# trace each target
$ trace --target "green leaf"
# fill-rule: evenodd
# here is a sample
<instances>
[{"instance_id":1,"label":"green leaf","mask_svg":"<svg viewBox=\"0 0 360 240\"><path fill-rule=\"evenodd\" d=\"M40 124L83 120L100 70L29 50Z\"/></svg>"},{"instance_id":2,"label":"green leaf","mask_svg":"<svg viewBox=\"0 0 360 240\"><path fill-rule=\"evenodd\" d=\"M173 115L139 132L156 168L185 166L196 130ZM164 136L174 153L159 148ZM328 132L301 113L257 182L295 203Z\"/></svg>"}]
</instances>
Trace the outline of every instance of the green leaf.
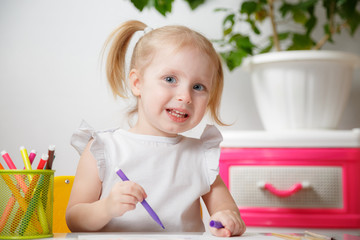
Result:
<instances>
[{"instance_id":1,"label":"green leaf","mask_svg":"<svg viewBox=\"0 0 360 240\"><path fill-rule=\"evenodd\" d=\"M329 35L329 37L327 41L333 43L332 32L331 34L330 28L328 24L324 24L323 29L324 27L324 33L328 35Z\"/></svg>"},{"instance_id":2,"label":"green leaf","mask_svg":"<svg viewBox=\"0 0 360 240\"><path fill-rule=\"evenodd\" d=\"M263 9L260 10L255 13L255 18L256 20L261 22L262 21L267 17L269 16L267 11Z\"/></svg>"},{"instance_id":3,"label":"green leaf","mask_svg":"<svg viewBox=\"0 0 360 240\"><path fill-rule=\"evenodd\" d=\"M311 16L304 25L304 26L306 29L306 34L308 35L312 34L311 33L314 29L317 23L317 18L312 16Z\"/></svg>"},{"instance_id":4,"label":"green leaf","mask_svg":"<svg viewBox=\"0 0 360 240\"><path fill-rule=\"evenodd\" d=\"M247 1L243 2L241 6L240 13L245 13L249 15L251 15L251 14L256 12L257 8L257 3L253 1Z\"/></svg>"},{"instance_id":5,"label":"green leaf","mask_svg":"<svg viewBox=\"0 0 360 240\"><path fill-rule=\"evenodd\" d=\"M172 2L175 0L155 0L155 9L164 16L169 12L171 12L172 8Z\"/></svg>"},{"instance_id":6,"label":"green leaf","mask_svg":"<svg viewBox=\"0 0 360 240\"><path fill-rule=\"evenodd\" d=\"M290 35L290 32L284 32L282 33L278 33L278 39L281 41L288 39Z\"/></svg>"},{"instance_id":7,"label":"green leaf","mask_svg":"<svg viewBox=\"0 0 360 240\"><path fill-rule=\"evenodd\" d=\"M360 1L356 0L344 0L342 1L338 1L337 4L338 14L344 22L345 22L349 25L350 29L350 34L353 35L356 31L360 24L360 11L359 13L360 5Z\"/></svg>"},{"instance_id":8,"label":"green leaf","mask_svg":"<svg viewBox=\"0 0 360 240\"><path fill-rule=\"evenodd\" d=\"M314 42L308 35L304 35L298 34L295 33L292 38L293 44L287 49L290 50L310 50L314 44Z\"/></svg>"},{"instance_id":9,"label":"green leaf","mask_svg":"<svg viewBox=\"0 0 360 240\"><path fill-rule=\"evenodd\" d=\"M240 49L235 49L237 50L221 53L220 54L226 63L230 71L234 70L235 68L240 66L242 62L243 58L247 57L248 55L248 54Z\"/></svg>"},{"instance_id":10,"label":"green leaf","mask_svg":"<svg viewBox=\"0 0 360 240\"><path fill-rule=\"evenodd\" d=\"M228 15L227 15L223 21L223 36L227 36L228 35L232 32L234 24L235 24L235 19L234 21L235 15L236 14L230 14Z\"/></svg>"},{"instance_id":11,"label":"green leaf","mask_svg":"<svg viewBox=\"0 0 360 240\"><path fill-rule=\"evenodd\" d=\"M235 19L235 14L230 14L228 15L227 15L223 21L223 25L224 27L228 27L229 23L232 28L235 22L234 17Z\"/></svg>"},{"instance_id":12,"label":"green leaf","mask_svg":"<svg viewBox=\"0 0 360 240\"><path fill-rule=\"evenodd\" d=\"M258 35L261 33L259 28L257 26L255 21L249 18L245 21L248 22L253 32Z\"/></svg>"},{"instance_id":13,"label":"green leaf","mask_svg":"<svg viewBox=\"0 0 360 240\"><path fill-rule=\"evenodd\" d=\"M253 51L253 49L255 46L251 41L249 37L239 34L234 34L229 40L229 42L233 42L235 43L237 48L243 52L245 52L248 54L252 55Z\"/></svg>"},{"instance_id":14,"label":"green leaf","mask_svg":"<svg viewBox=\"0 0 360 240\"><path fill-rule=\"evenodd\" d=\"M136 8L141 11L142 11L147 4L148 4L148 0L131 0L131 1Z\"/></svg>"},{"instance_id":15,"label":"green leaf","mask_svg":"<svg viewBox=\"0 0 360 240\"><path fill-rule=\"evenodd\" d=\"M184 1L188 2L189 5L192 10L196 9L199 5L201 5L206 1L204 0L186 0Z\"/></svg>"},{"instance_id":16,"label":"green leaf","mask_svg":"<svg viewBox=\"0 0 360 240\"><path fill-rule=\"evenodd\" d=\"M332 13L335 9L336 0L323 0L323 7L325 8L326 12L326 16L327 20L329 20L331 15L332 15Z\"/></svg>"},{"instance_id":17,"label":"green leaf","mask_svg":"<svg viewBox=\"0 0 360 240\"><path fill-rule=\"evenodd\" d=\"M318 2L318 0L307 0L305 1L303 0L301 1L294 7L299 8L300 8L304 10L311 8L314 8Z\"/></svg>"},{"instance_id":18,"label":"green leaf","mask_svg":"<svg viewBox=\"0 0 360 240\"><path fill-rule=\"evenodd\" d=\"M271 44L270 42L268 46L264 48L259 51L260 55L262 53L266 53L270 52L273 47L273 43L271 41Z\"/></svg>"},{"instance_id":19,"label":"green leaf","mask_svg":"<svg viewBox=\"0 0 360 240\"><path fill-rule=\"evenodd\" d=\"M309 14L309 16L313 16L313 12L315 7L318 0L302 0L294 4L291 4L284 2L279 9L279 10L283 19L286 15L291 13L295 22L302 24L305 22Z\"/></svg>"},{"instance_id":20,"label":"green leaf","mask_svg":"<svg viewBox=\"0 0 360 240\"><path fill-rule=\"evenodd\" d=\"M292 11L293 15L293 18L296 23L304 24L307 20L307 18L305 14L303 13L305 12L303 12L298 9L294 9L293 13Z\"/></svg>"},{"instance_id":21,"label":"green leaf","mask_svg":"<svg viewBox=\"0 0 360 240\"><path fill-rule=\"evenodd\" d=\"M279 10L281 13L282 18L284 18L287 14L291 12L293 8L293 5L289 4L285 2L284 2L282 6L279 9Z\"/></svg>"},{"instance_id":22,"label":"green leaf","mask_svg":"<svg viewBox=\"0 0 360 240\"><path fill-rule=\"evenodd\" d=\"M354 35L360 25L360 13L355 13L351 19L349 19L348 23L350 27L350 31L351 35Z\"/></svg>"},{"instance_id":23,"label":"green leaf","mask_svg":"<svg viewBox=\"0 0 360 240\"><path fill-rule=\"evenodd\" d=\"M220 12L229 11L229 9L227 8L217 8L213 10L216 12Z\"/></svg>"},{"instance_id":24,"label":"green leaf","mask_svg":"<svg viewBox=\"0 0 360 240\"><path fill-rule=\"evenodd\" d=\"M224 29L223 32L223 36L226 36L232 33L233 28L231 26L230 28Z\"/></svg>"}]
</instances>

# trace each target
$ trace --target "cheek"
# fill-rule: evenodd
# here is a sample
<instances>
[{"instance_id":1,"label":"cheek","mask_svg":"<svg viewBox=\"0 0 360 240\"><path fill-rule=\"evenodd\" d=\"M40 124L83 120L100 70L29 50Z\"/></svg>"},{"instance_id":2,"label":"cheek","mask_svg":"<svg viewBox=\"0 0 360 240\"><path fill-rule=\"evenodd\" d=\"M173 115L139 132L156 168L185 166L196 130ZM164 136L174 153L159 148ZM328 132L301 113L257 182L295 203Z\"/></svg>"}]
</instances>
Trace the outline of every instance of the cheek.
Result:
<instances>
[{"instance_id":1,"label":"cheek","mask_svg":"<svg viewBox=\"0 0 360 240\"><path fill-rule=\"evenodd\" d=\"M205 114L208 108L209 98L207 97L203 97L199 99L198 100L196 105L198 109L198 111L199 113L204 114Z\"/></svg>"},{"instance_id":2,"label":"cheek","mask_svg":"<svg viewBox=\"0 0 360 240\"><path fill-rule=\"evenodd\" d=\"M162 105L166 104L171 98L171 94L167 91L163 89L159 88L152 88L146 90L146 94L143 94L142 98L145 104L149 106L147 107L151 107L156 108L156 106L164 107Z\"/></svg>"}]
</instances>

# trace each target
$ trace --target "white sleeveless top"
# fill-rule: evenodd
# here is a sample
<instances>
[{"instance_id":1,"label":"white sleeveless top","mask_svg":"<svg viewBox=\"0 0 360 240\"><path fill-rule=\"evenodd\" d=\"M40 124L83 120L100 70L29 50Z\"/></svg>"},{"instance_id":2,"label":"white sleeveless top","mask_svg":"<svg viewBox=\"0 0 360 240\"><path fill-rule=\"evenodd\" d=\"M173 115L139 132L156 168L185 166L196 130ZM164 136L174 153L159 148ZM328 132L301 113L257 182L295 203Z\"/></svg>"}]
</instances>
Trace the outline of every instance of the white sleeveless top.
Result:
<instances>
[{"instance_id":1,"label":"white sleeveless top","mask_svg":"<svg viewBox=\"0 0 360 240\"><path fill-rule=\"evenodd\" d=\"M164 225L165 231L153 220L141 204L137 205L135 210L127 212L123 216L114 218L101 231L122 232L151 232L158 231L181 232L201 232L205 231L200 212L200 197L210 191L210 187L219 173L220 142L223 140L221 134L215 126L208 125L199 139L186 137L180 135L174 138L136 134L120 129L115 129L104 131L94 131L84 120L80 127L72 136L71 143L80 154L83 152L89 140L94 139L90 150L97 162L102 188L101 198L107 197L115 183L121 180L116 173L118 169L122 170L130 180L137 183L143 187L147 195L146 200L157 214Z\"/></svg>"}]
</instances>

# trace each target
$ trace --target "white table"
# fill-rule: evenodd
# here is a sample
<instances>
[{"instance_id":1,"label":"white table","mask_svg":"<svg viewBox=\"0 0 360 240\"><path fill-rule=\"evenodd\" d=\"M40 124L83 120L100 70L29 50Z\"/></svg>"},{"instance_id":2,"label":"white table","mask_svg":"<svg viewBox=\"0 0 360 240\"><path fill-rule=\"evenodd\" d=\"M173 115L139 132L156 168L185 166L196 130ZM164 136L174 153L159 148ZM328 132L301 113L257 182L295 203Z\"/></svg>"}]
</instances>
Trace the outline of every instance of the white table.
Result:
<instances>
[{"instance_id":1,"label":"white table","mask_svg":"<svg viewBox=\"0 0 360 240\"><path fill-rule=\"evenodd\" d=\"M305 230L332 237L337 240L360 240L360 229L305 229L267 228L249 228L244 235L240 237L222 238L212 236L209 232L201 233L130 233L120 233L116 232L110 233L102 233L98 232L94 233L72 233L68 234L62 233L55 233L52 239L57 240L61 239L72 240L136 240L216 240L226 239L233 240L244 240L248 239L253 240L280 240L282 239L271 235L268 233L272 233L293 234L291 233L303 234Z\"/></svg>"}]
</instances>

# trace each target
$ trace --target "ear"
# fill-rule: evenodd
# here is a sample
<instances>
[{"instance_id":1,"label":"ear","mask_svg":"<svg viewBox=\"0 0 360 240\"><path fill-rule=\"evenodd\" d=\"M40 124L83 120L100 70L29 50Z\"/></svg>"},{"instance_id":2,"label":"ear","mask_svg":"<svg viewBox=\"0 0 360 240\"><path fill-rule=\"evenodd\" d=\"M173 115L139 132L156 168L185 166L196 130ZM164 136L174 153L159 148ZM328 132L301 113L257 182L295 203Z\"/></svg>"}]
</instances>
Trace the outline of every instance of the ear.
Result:
<instances>
[{"instance_id":1,"label":"ear","mask_svg":"<svg viewBox=\"0 0 360 240\"><path fill-rule=\"evenodd\" d=\"M138 97L141 95L140 86L141 88L140 76L139 72L135 69L132 69L129 74L130 87L132 92L134 96Z\"/></svg>"}]
</instances>

